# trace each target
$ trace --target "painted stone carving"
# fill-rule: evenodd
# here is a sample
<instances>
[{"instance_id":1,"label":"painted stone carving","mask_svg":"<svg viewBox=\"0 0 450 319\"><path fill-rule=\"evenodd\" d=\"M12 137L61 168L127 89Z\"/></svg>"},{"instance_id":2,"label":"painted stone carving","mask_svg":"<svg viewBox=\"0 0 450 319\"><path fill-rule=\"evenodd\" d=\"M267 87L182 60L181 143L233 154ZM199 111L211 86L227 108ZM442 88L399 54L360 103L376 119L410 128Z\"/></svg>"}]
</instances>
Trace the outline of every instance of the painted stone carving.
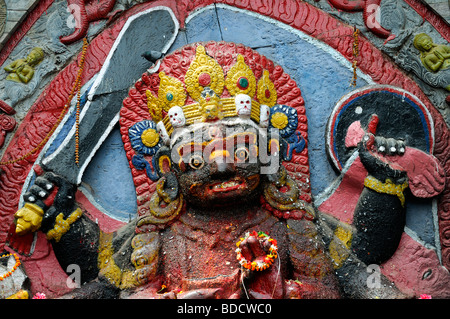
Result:
<instances>
[{"instance_id":1,"label":"painted stone carving","mask_svg":"<svg viewBox=\"0 0 450 319\"><path fill-rule=\"evenodd\" d=\"M235 102L237 114L240 116L250 116L251 112L251 97L245 94L237 94L235 98Z\"/></svg>"},{"instance_id":2,"label":"painted stone carving","mask_svg":"<svg viewBox=\"0 0 450 319\"><path fill-rule=\"evenodd\" d=\"M420 58L424 66L429 70L433 72L438 72L438 71L447 69L450 65L450 47L446 45L438 45L434 43L431 37L424 33L422 33L415 36L414 40L414 44L415 48L421 52ZM446 90L450 90L449 86Z\"/></svg>"},{"instance_id":3,"label":"painted stone carving","mask_svg":"<svg viewBox=\"0 0 450 319\"><path fill-rule=\"evenodd\" d=\"M5 299L28 299L28 292L25 287L25 281L27 277L22 268L20 260L17 254L12 254L8 253L0 256L0 270L2 274L0 277L0 298Z\"/></svg>"},{"instance_id":4,"label":"painted stone carving","mask_svg":"<svg viewBox=\"0 0 450 319\"><path fill-rule=\"evenodd\" d=\"M378 21L378 17L380 8L381 0L366 0L352 1L350 2L342 0L333 0L329 2L335 7L339 9L352 12L353 11L363 11L363 19L365 24L368 29L378 36L386 39L386 42L396 37L396 35L391 33L390 31L381 26L380 21Z\"/></svg>"},{"instance_id":5,"label":"painted stone carving","mask_svg":"<svg viewBox=\"0 0 450 319\"><path fill-rule=\"evenodd\" d=\"M274 120L272 124L277 125L285 125L286 121L283 121L283 116L279 115L278 115L274 117ZM335 234L339 234L339 238L343 239L341 240L344 241L345 241L346 238L345 237L346 232L341 227L338 232L337 230ZM163 206L165 202L164 199L165 197L163 192L161 192L161 188L159 187L158 187L159 193L158 191L158 195L160 199L159 203L164 203L162 204ZM192 161L193 166L201 167L202 165L201 159L197 158ZM240 158L245 158L245 151L240 153L244 156L240 156ZM165 157L161 157L163 165L165 163L167 163L167 161L164 161ZM293 154L295 156L298 154L296 148ZM151 187L156 187L156 184L150 184ZM255 237L253 233L252 232L252 236L249 235L248 237ZM283 104L291 105L289 103L285 103L283 100ZM146 161L150 164L152 164L154 163L150 161ZM305 141L303 141L303 148L305 145ZM154 165L150 167L153 168L157 167ZM153 207L156 212L156 205ZM73 224L78 222L79 221L75 221L72 225L75 225ZM272 264L268 269L273 266L273 262ZM216 159L220 158L218 157L220 156L216 156ZM170 183L168 182L167 182L165 186L168 186L166 185ZM162 113L163 116L166 113ZM287 118L287 114L285 112L285 114ZM161 122L158 122L163 124L162 120ZM263 234L263 238L266 238ZM386 144L383 145L388 145L386 141ZM392 142L391 140L389 143ZM225 154L222 155L226 155L226 152ZM140 172L139 170L136 171ZM145 194L144 197L142 198L145 198ZM268 236L271 238L273 237ZM263 256L267 256L267 253L266 255ZM134 152L134 151L135 150L131 151ZM134 169L133 166L132 169ZM259 101L259 96L258 99ZM380 144L381 145L382 147L382 144ZM269 259L270 261L270 256Z\"/></svg>"},{"instance_id":6,"label":"painted stone carving","mask_svg":"<svg viewBox=\"0 0 450 319\"><path fill-rule=\"evenodd\" d=\"M395 252L404 227L404 189L409 186L416 196L428 197L437 195L444 187L443 170L432 156L410 145L426 148L433 142L427 132L414 132L411 144L400 137L382 138L384 118L373 114L380 104L367 101L353 109L356 116L339 118L345 137L344 147L332 148L338 150L358 146L360 163L369 173L362 183L361 206L353 206L353 224L341 219L334 211L328 212L324 204L316 211L305 188L300 189L287 168L277 163L291 163L293 156L300 156L307 147L298 115L303 106L297 102L270 106L269 127L258 125L261 118L257 93L253 91L251 118L238 117L234 95L245 88L240 80L226 84L221 75L213 83L200 80L206 76L197 77L197 82L185 82L188 102L181 108L185 116L185 126L180 130L170 122L171 109L161 113L162 119L156 124L149 113L130 111L139 108L148 110L146 99L125 98L121 123L128 131L123 137L126 146L129 142L134 152L128 153L131 167L142 173L133 176L136 183L146 180L155 186L153 193L148 186L139 193L138 218L114 233L103 233L73 201L76 186L54 173L42 173L24 197L26 205L16 213L18 234L27 229L22 220L35 221L29 229L43 231L51 241L59 261L63 267L75 263L82 265L83 282L100 279L84 287L89 290L109 291L113 296L159 298L246 298L297 298L338 297L344 287L344 296L365 296L360 285L336 278L334 272L366 272L366 265L383 262ZM173 59L182 52L193 63L180 65L177 75L203 66L195 63L202 54L213 60L223 43L188 46L162 61L159 71L172 78ZM158 73L144 76L137 86L145 97L148 91L165 92L167 82L150 80L161 78ZM216 98L222 107L222 119L203 117L204 108L201 102L208 96ZM382 296L403 297L396 289L391 286L382 289ZM282 70L270 63L265 65L271 74L276 68L278 76ZM228 46L229 50L242 62L244 57ZM254 59L256 53L247 50L246 59ZM294 277L290 277L285 267L293 267ZM215 70L203 70L213 79ZM83 296L86 292L74 292L73 297ZM392 220L383 215L386 211L397 220ZM366 215L382 217L367 220ZM424 164L419 167L412 157ZM220 95L208 87L210 83ZM164 139L170 139L169 143L159 143ZM89 229L88 241L84 230ZM343 158L341 152L334 159ZM200 94L212 91L211 95Z\"/></svg>"},{"instance_id":7,"label":"painted stone carving","mask_svg":"<svg viewBox=\"0 0 450 319\"><path fill-rule=\"evenodd\" d=\"M60 41L65 44L70 44L79 40L86 36L89 28L89 23L110 17L114 16L115 13L110 13L115 4L116 0L99 1L85 0L68 0L68 7L71 11L74 16L75 20L75 30L72 34L60 37Z\"/></svg>"},{"instance_id":8,"label":"painted stone carving","mask_svg":"<svg viewBox=\"0 0 450 319\"><path fill-rule=\"evenodd\" d=\"M181 127L185 125L186 121L182 108L179 106L175 106L171 108L168 113L171 123L174 128Z\"/></svg>"},{"instance_id":9,"label":"painted stone carving","mask_svg":"<svg viewBox=\"0 0 450 319\"><path fill-rule=\"evenodd\" d=\"M44 56L44 52L41 48L37 47L31 50L31 51L25 59L19 59L14 61L10 64L5 67L5 71L9 73L6 79L7 80L24 83L28 83L34 75L35 70L34 68L43 60Z\"/></svg>"},{"instance_id":10,"label":"painted stone carving","mask_svg":"<svg viewBox=\"0 0 450 319\"><path fill-rule=\"evenodd\" d=\"M8 133L12 131L13 131L16 126L16 121L11 115L15 114L15 110L7 104L4 101L0 100L0 110L4 112L6 114L0 114L0 148L2 147L5 141L6 135Z\"/></svg>"},{"instance_id":11,"label":"painted stone carving","mask_svg":"<svg viewBox=\"0 0 450 319\"><path fill-rule=\"evenodd\" d=\"M5 29L6 23L7 13L7 9L6 4L4 0L0 0L0 36L3 35Z\"/></svg>"},{"instance_id":12,"label":"painted stone carving","mask_svg":"<svg viewBox=\"0 0 450 319\"><path fill-rule=\"evenodd\" d=\"M348 202L339 209L330 207L327 200L318 208L352 225L354 229L348 233L351 248L358 258L368 264L381 264L390 258L398 247L405 225L406 188L410 190L412 195L422 198L434 197L442 192L445 186L445 170L431 153L434 142L429 116L420 102L408 93L387 87L370 87L358 91L339 102L329 122L328 130L329 138L328 150L337 168L346 172L342 182L331 196L345 196L350 194L349 187L359 187L353 182L362 186L360 196L351 201L349 197L342 202ZM405 112L405 107L410 108L410 117L398 119L394 109L402 105L402 112ZM350 183L343 180L352 179Z\"/></svg>"},{"instance_id":13,"label":"painted stone carving","mask_svg":"<svg viewBox=\"0 0 450 319\"><path fill-rule=\"evenodd\" d=\"M438 82L431 85L438 86L442 87L448 91L450 91L450 74L449 70L450 62L450 47L447 45L443 45L435 44L430 36L425 33L420 33L414 37L414 41L413 43L415 48L420 51L420 59L422 63L426 70L435 73L439 74L435 76L437 80L432 82ZM430 78L430 76L426 76L423 78Z\"/></svg>"},{"instance_id":14,"label":"painted stone carving","mask_svg":"<svg viewBox=\"0 0 450 319\"><path fill-rule=\"evenodd\" d=\"M280 157L286 150L267 128L259 126L259 103L256 97L256 81L243 86L242 78L226 82L223 74L216 74L214 69L203 69L198 57L206 55L215 62L215 69L227 66L226 61L213 59L223 44L211 43L207 46L188 46L178 52L188 53L191 64L184 70L199 75L196 82L184 81L190 98L198 98L182 106L186 125L181 131L175 130L170 121L171 110L164 112L162 122L171 139L170 147L155 144L156 153L146 151L147 130L157 131L149 112L146 120L130 113L130 100L124 100L122 125L132 124L123 139L132 146L136 155L155 171L143 175L156 182L155 192L146 191L149 195L146 200L141 196L138 217L116 233L103 234L69 198L73 198L76 186L53 173L43 173L23 199L28 203L16 215L18 220L42 220L35 223L52 243L55 253L63 267L82 259L83 281L89 281L99 276L101 285L125 297L178 298L221 298L230 297L277 298L338 297L339 291L332 266L321 244L308 191L296 187L294 180L283 166L279 166ZM299 129L297 114L304 107L294 98L290 106L284 105L273 112L272 123L283 131L283 137L302 135L306 125ZM238 118L234 96L248 87L253 91L251 118ZM204 107L201 102L212 96L222 105L223 119L203 117ZM281 69L265 59L263 66L275 77L283 74ZM162 91L164 84L162 80L154 85L144 85L140 90ZM175 54L162 63L159 71L172 76L166 67L173 64ZM244 63L244 56L237 53L235 45L227 45L227 49L235 55L240 64ZM249 50L245 57L251 61L260 56ZM208 86L215 94L202 96ZM207 84L202 74L208 74L212 81ZM248 69L245 76L259 76ZM295 150L291 152L297 156L302 153ZM291 266L295 275L289 275ZM233 78L233 72L226 74ZM145 121L153 123L145 126Z\"/></svg>"}]
</instances>

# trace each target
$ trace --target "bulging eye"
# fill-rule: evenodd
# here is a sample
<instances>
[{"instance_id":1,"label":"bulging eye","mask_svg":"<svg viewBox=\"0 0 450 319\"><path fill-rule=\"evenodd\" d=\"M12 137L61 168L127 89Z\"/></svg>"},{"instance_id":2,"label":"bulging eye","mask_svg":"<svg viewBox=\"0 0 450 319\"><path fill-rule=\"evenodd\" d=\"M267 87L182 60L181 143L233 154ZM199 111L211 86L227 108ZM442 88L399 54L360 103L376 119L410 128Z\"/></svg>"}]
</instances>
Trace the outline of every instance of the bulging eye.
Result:
<instances>
[{"instance_id":1,"label":"bulging eye","mask_svg":"<svg viewBox=\"0 0 450 319\"><path fill-rule=\"evenodd\" d=\"M235 157L238 162L245 162L249 157L249 152L247 148L245 147L240 147L236 149L235 153Z\"/></svg>"},{"instance_id":2,"label":"bulging eye","mask_svg":"<svg viewBox=\"0 0 450 319\"><path fill-rule=\"evenodd\" d=\"M189 164L191 168L196 169L201 169L204 165L204 160L202 156L200 155L192 155L189 160Z\"/></svg>"}]
</instances>

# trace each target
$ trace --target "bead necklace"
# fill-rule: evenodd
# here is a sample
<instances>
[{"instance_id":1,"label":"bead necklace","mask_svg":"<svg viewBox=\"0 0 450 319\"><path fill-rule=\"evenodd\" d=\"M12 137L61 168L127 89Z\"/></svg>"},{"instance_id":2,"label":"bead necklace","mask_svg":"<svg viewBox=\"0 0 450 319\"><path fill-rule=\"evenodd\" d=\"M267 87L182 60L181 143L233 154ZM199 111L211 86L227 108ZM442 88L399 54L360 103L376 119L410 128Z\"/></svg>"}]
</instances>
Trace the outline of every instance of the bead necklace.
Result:
<instances>
[{"instance_id":1,"label":"bead necklace","mask_svg":"<svg viewBox=\"0 0 450 319\"><path fill-rule=\"evenodd\" d=\"M352 85L355 86L356 86L357 74L357 60L359 53L359 28L358 30L355 26L354 28L353 37L353 47L352 45L353 53L353 59L352 66L353 70Z\"/></svg>"}]
</instances>

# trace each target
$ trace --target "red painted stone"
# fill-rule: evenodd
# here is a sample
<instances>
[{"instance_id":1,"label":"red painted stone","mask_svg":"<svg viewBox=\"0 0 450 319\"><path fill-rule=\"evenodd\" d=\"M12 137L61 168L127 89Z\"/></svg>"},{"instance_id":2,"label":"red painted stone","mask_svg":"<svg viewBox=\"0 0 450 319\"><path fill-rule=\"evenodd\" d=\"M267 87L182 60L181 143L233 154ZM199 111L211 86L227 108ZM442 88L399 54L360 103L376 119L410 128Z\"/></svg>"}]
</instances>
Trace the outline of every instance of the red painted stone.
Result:
<instances>
[{"instance_id":1,"label":"red painted stone","mask_svg":"<svg viewBox=\"0 0 450 319\"><path fill-rule=\"evenodd\" d=\"M201 86L205 87L209 85L211 81L211 78L209 74L207 73L203 73L199 75L198 81Z\"/></svg>"},{"instance_id":2,"label":"red painted stone","mask_svg":"<svg viewBox=\"0 0 450 319\"><path fill-rule=\"evenodd\" d=\"M218 0L217 2L249 10L278 20L321 40L343 54L348 60L352 60L351 41L346 40L352 35L353 29L305 2L274 0L266 1L264 6L259 5L259 1ZM10 145L5 151L2 161L16 158L26 153L39 143L52 126L66 101L70 89L76 75L77 69L75 61L64 69L47 87L33 105L18 129ZM447 174L447 184L450 184L450 167L448 159L450 152L449 131L442 117L416 83L395 66L365 38L361 36L360 41L361 52L358 61L359 69L370 76L377 83L394 85L409 91L423 101L433 118L436 137L434 156L443 164ZM82 85L99 71L118 33L128 17L138 12L157 5L167 5L174 11L180 21L180 27L184 26L184 18L195 9L211 4L213 0L185 0L181 1L167 0L136 5L91 41L86 59L87 67L83 76ZM26 177L38 154L37 153L27 159L11 165L2 166L3 171L0 177L0 209L2 213L0 227L0 248L4 248L7 231L13 220L13 215L17 209L20 193ZM49 291L54 293L59 287L49 282L58 276L64 277L62 269L56 270L57 261L51 251L45 238L38 240L34 259L22 257L27 273L34 281L33 292ZM414 263L404 263L405 260L412 260L414 251L423 251L422 257L437 261L431 253L412 239L407 239L405 246L403 241L394 257L384 265L383 271L400 285L404 282L404 287L422 287L419 273L416 282L407 283L407 266L413 269ZM439 226L442 245L442 260L445 267L450 268L450 191L448 187L440 197L438 203ZM0 60L4 61L15 46L34 22L27 20L1 51ZM136 188L138 196L145 189L153 192L155 187L135 171L131 171L138 184ZM307 151L303 151L296 167L289 163L284 165L294 171L302 171L303 167L307 170ZM123 103L136 106L142 102L142 96L136 89ZM430 18L432 13L428 11L427 20L433 20L433 26L441 20ZM37 19L42 11L33 11L32 16ZM306 118L300 120L304 113L299 113L299 123L306 123ZM125 149L129 154L132 150L129 144L125 143ZM438 262L429 266L440 270ZM387 265L394 265L399 271L394 275L395 269ZM406 0L410 3L419 3L415 0ZM40 1L48 5L53 1ZM421 290L420 293L434 293ZM444 278L441 282L448 286ZM444 270L437 275L444 275ZM421 9L415 9L421 12L426 12ZM47 275L42 277L41 271ZM277 72L277 67L271 71ZM301 97L297 100L303 102ZM121 119L121 123L127 119ZM361 193L355 190L355 194Z\"/></svg>"}]
</instances>

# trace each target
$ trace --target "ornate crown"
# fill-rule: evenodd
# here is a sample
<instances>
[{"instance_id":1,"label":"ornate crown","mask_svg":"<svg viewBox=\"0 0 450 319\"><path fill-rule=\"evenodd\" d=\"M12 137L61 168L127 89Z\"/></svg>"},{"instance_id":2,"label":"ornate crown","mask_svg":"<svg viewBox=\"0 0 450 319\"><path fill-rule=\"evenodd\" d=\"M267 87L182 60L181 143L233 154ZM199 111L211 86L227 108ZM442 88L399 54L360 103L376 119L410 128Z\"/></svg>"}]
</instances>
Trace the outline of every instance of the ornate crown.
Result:
<instances>
[{"instance_id":1,"label":"ornate crown","mask_svg":"<svg viewBox=\"0 0 450 319\"><path fill-rule=\"evenodd\" d=\"M269 78L269 71L264 70L262 77L257 81L253 72L246 64L242 55L238 54L236 62L225 75L224 71L217 61L207 55L205 47L199 45L196 49L196 55L186 73L184 83L176 78L168 76L163 72L159 72L160 84L156 97L148 90L146 91L148 108L153 120L157 125L159 133L164 138L170 138L175 128L186 126L201 122L210 122L230 117L242 117L251 119L262 127L267 127L271 108L277 103L277 93L274 85ZM187 94L196 102L186 105ZM231 97L223 97L225 87Z\"/></svg>"}]
</instances>

